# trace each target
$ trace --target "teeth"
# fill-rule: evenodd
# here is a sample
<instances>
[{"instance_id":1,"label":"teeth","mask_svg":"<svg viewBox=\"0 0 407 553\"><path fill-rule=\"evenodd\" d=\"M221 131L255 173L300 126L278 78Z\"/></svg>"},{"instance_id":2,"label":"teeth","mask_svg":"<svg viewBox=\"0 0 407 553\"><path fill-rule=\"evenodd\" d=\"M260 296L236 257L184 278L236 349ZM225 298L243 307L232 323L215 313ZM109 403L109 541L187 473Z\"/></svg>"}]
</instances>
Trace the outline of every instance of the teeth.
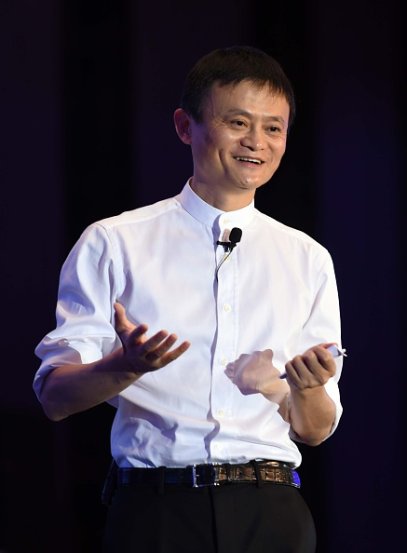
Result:
<instances>
[{"instance_id":1,"label":"teeth","mask_svg":"<svg viewBox=\"0 0 407 553\"><path fill-rule=\"evenodd\" d=\"M251 158L238 156L234 159L237 159L239 161L249 162L257 164L261 165L259 164L263 163L259 160Z\"/></svg>"}]
</instances>

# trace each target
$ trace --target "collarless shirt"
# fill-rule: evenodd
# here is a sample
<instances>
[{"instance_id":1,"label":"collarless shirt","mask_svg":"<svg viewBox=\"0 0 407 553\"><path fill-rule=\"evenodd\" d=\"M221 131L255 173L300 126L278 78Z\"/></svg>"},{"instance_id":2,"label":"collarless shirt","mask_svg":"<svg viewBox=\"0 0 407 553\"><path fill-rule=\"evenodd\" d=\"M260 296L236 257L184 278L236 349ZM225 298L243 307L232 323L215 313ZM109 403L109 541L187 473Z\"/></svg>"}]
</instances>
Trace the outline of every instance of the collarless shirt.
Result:
<instances>
[{"instance_id":1,"label":"collarless shirt","mask_svg":"<svg viewBox=\"0 0 407 553\"><path fill-rule=\"evenodd\" d=\"M201 463L242 463L254 459L275 459L299 465L302 457L288 425L278 412L279 405L259 394L244 395L225 374L226 366L244 354L270 349L274 352L273 363L282 372L287 361L317 343L330 342L341 344L339 305L334 271L330 253L312 238L263 214L252 204L236 211L224 212L205 203L187 184L177 196L94 223L85 230L69 254L61 270L56 316L56 328L46 335L36 348L36 354L43 361L34 378L34 389L39 396L44 377L56 366L96 361L121 346L114 328L113 302L118 301L125 306L128 318L136 323L148 323L150 336L163 328L192 343L188 351L164 368L145 374L111 401L117 409L111 434L112 455L120 467L180 467ZM339 357L335 377L328 381L326 389L336 406L335 430L342 412L338 383L343 363ZM226 241L233 226L242 229L241 240L226 259L224 248L216 241Z\"/></svg>"}]
</instances>

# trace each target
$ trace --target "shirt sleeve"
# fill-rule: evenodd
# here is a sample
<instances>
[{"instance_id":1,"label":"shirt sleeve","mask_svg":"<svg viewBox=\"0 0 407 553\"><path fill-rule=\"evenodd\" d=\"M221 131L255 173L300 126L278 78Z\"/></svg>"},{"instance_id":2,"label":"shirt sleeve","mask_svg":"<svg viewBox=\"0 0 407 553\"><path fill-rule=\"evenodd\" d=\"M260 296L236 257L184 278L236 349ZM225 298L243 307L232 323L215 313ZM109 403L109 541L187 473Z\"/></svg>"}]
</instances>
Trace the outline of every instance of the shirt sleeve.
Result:
<instances>
[{"instance_id":1,"label":"shirt sleeve","mask_svg":"<svg viewBox=\"0 0 407 553\"><path fill-rule=\"evenodd\" d=\"M335 342L341 349L341 327L340 310L336 278L332 259L329 253L325 249L321 249L318 256L317 263L317 272L315 280L314 300L309 317L304 326L299 350L301 353L313 346L319 343L327 342ZM335 420L330 433L327 438L335 431L339 423L343 410L338 383L340 379L343 365L343 357L339 357L335 359L336 365L336 374L324 385L328 394L334 402L336 407L336 413Z\"/></svg>"},{"instance_id":2,"label":"shirt sleeve","mask_svg":"<svg viewBox=\"0 0 407 553\"><path fill-rule=\"evenodd\" d=\"M114 328L113 304L117 297L118 284L120 272L116 266L121 264L105 228L96 222L86 229L71 251L61 269L56 312L56 328L47 334L36 347L35 353L41 360L41 364L35 375L33 386L35 393L39 397L45 376L57 366L93 362L103 357L121 345Z\"/></svg>"}]
</instances>

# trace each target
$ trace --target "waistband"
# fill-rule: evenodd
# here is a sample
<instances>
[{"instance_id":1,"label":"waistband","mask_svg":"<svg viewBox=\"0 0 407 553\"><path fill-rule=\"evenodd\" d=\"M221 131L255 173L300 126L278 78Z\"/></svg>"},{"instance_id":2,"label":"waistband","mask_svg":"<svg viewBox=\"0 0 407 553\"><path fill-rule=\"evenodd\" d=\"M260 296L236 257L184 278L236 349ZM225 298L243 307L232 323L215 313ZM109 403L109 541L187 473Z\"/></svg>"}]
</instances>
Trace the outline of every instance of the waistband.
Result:
<instances>
[{"instance_id":1,"label":"waistband","mask_svg":"<svg viewBox=\"0 0 407 553\"><path fill-rule=\"evenodd\" d=\"M117 472L117 486L125 486L162 485L195 487L216 486L227 484L252 483L270 483L287 485L299 488L301 483L298 473L287 463L271 460L265 461L251 461L245 464L200 464L188 466L184 468L169 468L165 467L153 468L119 468Z\"/></svg>"}]
</instances>

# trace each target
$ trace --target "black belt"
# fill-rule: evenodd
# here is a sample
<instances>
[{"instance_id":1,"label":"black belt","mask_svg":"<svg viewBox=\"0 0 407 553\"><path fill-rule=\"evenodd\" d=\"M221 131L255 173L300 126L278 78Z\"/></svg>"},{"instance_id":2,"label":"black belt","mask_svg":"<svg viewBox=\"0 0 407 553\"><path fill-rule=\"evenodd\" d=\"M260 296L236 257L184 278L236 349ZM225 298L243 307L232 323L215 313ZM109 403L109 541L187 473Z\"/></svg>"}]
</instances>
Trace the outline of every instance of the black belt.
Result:
<instances>
[{"instance_id":1,"label":"black belt","mask_svg":"<svg viewBox=\"0 0 407 553\"><path fill-rule=\"evenodd\" d=\"M289 485L299 488L301 484L298 473L287 463L276 461L252 461L246 464L201 464L189 466L185 468L169 468L165 467L153 468L119 468L117 474L117 486L146 485L177 485L193 487L215 486L230 483L242 483L265 482Z\"/></svg>"}]
</instances>

